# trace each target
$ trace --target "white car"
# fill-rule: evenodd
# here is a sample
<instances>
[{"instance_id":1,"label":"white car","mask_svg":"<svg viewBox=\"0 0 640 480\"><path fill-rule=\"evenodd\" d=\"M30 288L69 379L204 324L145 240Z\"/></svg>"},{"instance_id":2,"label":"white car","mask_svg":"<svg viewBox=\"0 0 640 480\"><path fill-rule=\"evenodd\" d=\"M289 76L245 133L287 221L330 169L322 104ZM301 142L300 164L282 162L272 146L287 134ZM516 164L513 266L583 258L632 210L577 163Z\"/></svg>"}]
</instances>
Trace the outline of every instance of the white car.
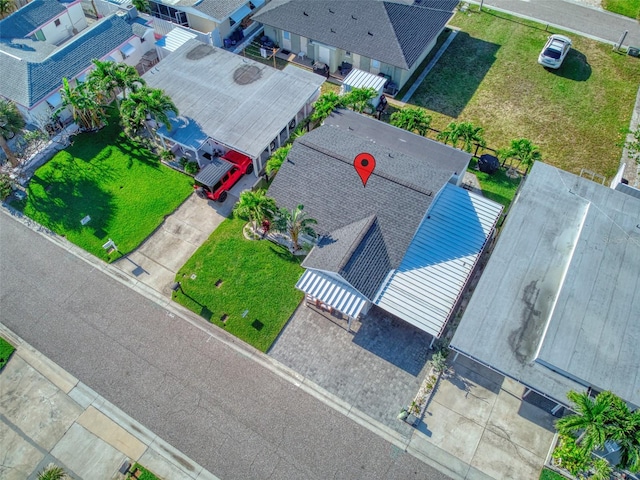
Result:
<instances>
[{"instance_id":1,"label":"white car","mask_svg":"<svg viewBox=\"0 0 640 480\"><path fill-rule=\"evenodd\" d=\"M572 45L572 41L567 37L559 34L555 34L548 37L548 39L538 58L538 63L548 68L557 69L561 66Z\"/></svg>"}]
</instances>

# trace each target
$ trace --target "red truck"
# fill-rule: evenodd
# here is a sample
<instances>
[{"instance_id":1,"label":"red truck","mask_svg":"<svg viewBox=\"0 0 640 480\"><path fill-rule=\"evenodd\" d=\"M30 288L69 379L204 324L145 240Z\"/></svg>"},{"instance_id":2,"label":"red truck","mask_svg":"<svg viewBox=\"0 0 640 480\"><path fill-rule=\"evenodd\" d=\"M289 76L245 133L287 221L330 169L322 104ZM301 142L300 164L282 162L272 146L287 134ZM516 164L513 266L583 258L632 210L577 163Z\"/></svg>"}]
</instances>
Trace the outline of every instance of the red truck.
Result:
<instances>
[{"instance_id":1,"label":"red truck","mask_svg":"<svg viewBox=\"0 0 640 480\"><path fill-rule=\"evenodd\" d=\"M230 150L221 157L214 158L211 163L207 165L196 175L194 187L198 195L202 198L214 200L223 203L227 197L228 190L232 188L244 174L249 174L253 172L253 163L251 158L232 150Z\"/></svg>"}]
</instances>

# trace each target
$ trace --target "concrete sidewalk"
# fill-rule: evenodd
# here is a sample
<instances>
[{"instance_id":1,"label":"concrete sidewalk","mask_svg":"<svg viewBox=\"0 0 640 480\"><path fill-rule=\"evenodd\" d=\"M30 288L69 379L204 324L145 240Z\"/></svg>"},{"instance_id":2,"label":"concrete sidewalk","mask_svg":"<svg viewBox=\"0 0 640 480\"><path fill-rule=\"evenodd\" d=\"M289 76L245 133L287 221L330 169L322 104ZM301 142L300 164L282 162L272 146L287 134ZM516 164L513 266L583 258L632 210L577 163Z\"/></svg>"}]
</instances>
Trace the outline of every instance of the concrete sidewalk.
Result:
<instances>
[{"instance_id":1,"label":"concrete sidewalk","mask_svg":"<svg viewBox=\"0 0 640 480\"><path fill-rule=\"evenodd\" d=\"M0 323L0 334L18 348L0 375L0 444L4 450L0 473L0 478L7 480L35 480L39 472L51 463L62 466L74 480L113 480L126 478L118 471L125 462L137 462L164 479L213 480L217 478L167 443L26 343Z\"/></svg>"}]
</instances>

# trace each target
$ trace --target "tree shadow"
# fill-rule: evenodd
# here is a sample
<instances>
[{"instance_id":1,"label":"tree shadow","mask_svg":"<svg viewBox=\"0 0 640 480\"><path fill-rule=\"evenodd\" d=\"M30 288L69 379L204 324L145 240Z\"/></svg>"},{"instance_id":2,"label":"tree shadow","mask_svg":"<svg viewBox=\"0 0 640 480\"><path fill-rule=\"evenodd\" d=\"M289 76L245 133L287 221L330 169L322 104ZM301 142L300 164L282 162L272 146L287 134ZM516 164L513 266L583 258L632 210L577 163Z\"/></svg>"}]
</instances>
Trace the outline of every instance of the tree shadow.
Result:
<instances>
[{"instance_id":1,"label":"tree shadow","mask_svg":"<svg viewBox=\"0 0 640 480\"><path fill-rule=\"evenodd\" d=\"M501 46L497 44L472 37L467 33L460 31L447 50L425 79L411 99L411 103L454 118L458 117L472 98L489 70L496 60L496 55Z\"/></svg>"},{"instance_id":2,"label":"tree shadow","mask_svg":"<svg viewBox=\"0 0 640 480\"><path fill-rule=\"evenodd\" d=\"M291 263L300 263L300 259L294 255L285 247L281 245L276 245L274 244L269 247L272 252L277 256L282 259Z\"/></svg>"},{"instance_id":3,"label":"tree shadow","mask_svg":"<svg viewBox=\"0 0 640 480\"><path fill-rule=\"evenodd\" d=\"M592 69L585 55L581 52L572 48L568 53L562 65L559 69L545 69L548 71L560 77L579 82L588 80L592 74Z\"/></svg>"}]
</instances>

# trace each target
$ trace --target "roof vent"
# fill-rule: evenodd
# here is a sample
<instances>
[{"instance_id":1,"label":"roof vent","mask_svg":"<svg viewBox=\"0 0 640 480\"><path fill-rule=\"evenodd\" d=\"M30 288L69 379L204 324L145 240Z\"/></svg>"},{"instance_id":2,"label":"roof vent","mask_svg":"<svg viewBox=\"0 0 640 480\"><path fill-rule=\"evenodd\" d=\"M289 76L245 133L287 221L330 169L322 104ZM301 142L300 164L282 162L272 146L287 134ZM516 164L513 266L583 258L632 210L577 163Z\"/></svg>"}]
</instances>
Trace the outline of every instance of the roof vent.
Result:
<instances>
[{"instance_id":1,"label":"roof vent","mask_svg":"<svg viewBox=\"0 0 640 480\"><path fill-rule=\"evenodd\" d=\"M353 20L357 20L357 18L353 15L351 15L351 17Z\"/></svg>"},{"instance_id":2,"label":"roof vent","mask_svg":"<svg viewBox=\"0 0 640 480\"><path fill-rule=\"evenodd\" d=\"M329 12L333 14L334 13L335 13L331 8L327 9L329 10Z\"/></svg>"},{"instance_id":3,"label":"roof vent","mask_svg":"<svg viewBox=\"0 0 640 480\"><path fill-rule=\"evenodd\" d=\"M373 36L373 33L370 31L366 32L369 34L367 35Z\"/></svg>"},{"instance_id":4,"label":"roof vent","mask_svg":"<svg viewBox=\"0 0 640 480\"><path fill-rule=\"evenodd\" d=\"M305 11L303 11L303 15L308 17L309 16L307 12Z\"/></svg>"},{"instance_id":5,"label":"roof vent","mask_svg":"<svg viewBox=\"0 0 640 480\"><path fill-rule=\"evenodd\" d=\"M333 33L336 33L336 31L332 28L329 30Z\"/></svg>"}]
</instances>

